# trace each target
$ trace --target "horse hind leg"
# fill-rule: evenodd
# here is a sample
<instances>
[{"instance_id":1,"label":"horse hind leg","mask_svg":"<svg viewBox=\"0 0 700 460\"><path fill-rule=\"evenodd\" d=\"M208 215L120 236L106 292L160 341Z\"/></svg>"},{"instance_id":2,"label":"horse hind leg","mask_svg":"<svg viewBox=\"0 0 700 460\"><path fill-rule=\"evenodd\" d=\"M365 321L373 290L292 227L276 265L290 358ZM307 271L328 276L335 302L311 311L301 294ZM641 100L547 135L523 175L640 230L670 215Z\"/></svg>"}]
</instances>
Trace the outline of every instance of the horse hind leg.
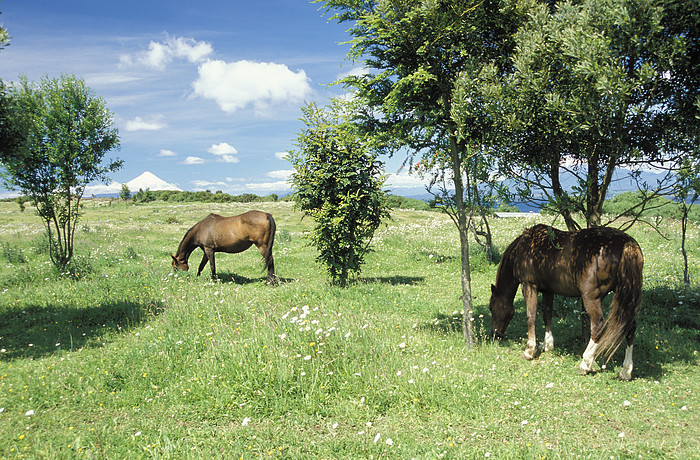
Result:
<instances>
[{"instance_id":1,"label":"horse hind leg","mask_svg":"<svg viewBox=\"0 0 700 460\"><path fill-rule=\"evenodd\" d=\"M583 354L583 358L581 362L578 370L579 374L584 375L589 373L593 371L594 361L595 361L596 351L598 346L596 342L591 338L586 349Z\"/></svg>"},{"instance_id":2,"label":"horse hind leg","mask_svg":"<svg viewBox=\"0 0 700 460\"><path fill-rule=\"evenodd\" d=\"M553 335L551 329L551 325L553 313L553 294L547 293L543 293L542 297L543 311L543 318L545 326L545 335L543 351L550 351L554 349L554 340Z\"/></svg>"},{"instance_id":3,"label":"horse hind leg","mask_svg":"<svg viewBox=\"0 0 700 460\"><path fill-rule=\"evenodd\" d=\"M535 358L537 347L535 324L537 313L537 290L532 284L522 283L522 292L525 299L527 312L528 334L527 346L521 357L526 360L531 360Z\"/></svg>"},{"instance_id":4,"label":"horse hind leg","mask_svg":"<svg viewBox=\"0 0 700 460\"><path fill-rule=\"evenodd\" d=\"M267 262L268 268L267 280L268 284L273 284L277 282L277 275L275 274L274 261L274 260L271 254L270 256L268 264Z\"/></svg>"},{"instance_id":5,"label":"horse hind leg","mask_svg":"<svg viewBox=\"0 0 700 460\"><path fill-rule=\"evenodd\" d=\"M603 316L600 299L592 299L586 300L584 297L583 304L590 318L591 324L591 337L586 349L583 354L582 360L579 367L578 372L583 375L593 372L595 359L599 341L604 325Z\"/></svg>"},{"instance_id":6,"label":"horse hind leg","mask_svg":"<svg viewBox=\"0 0 700 460\"><path fill-rule=\"evenodd\" d=\"M275 273L274 260L273 254L271 249L267 243L262 245L258 246L258 248L263 258L264 263L267 269L267 284L275 284L277 281L277 277Z\"/></svg>"},{"instance_id":7,"label":"horse hind leg","mask_svg":"<svg viewBox=\"0 0 700 460\"><path fill-rule=\"evenodd\" d=\"M631 380L631 377L633 369L633 349L634 339L636 324L632 328L632 330L627 334L626 341L627 346L626 348L624 361L622 367L618 376L620 380L628 381Z\"/></svg>"}]
</instances>

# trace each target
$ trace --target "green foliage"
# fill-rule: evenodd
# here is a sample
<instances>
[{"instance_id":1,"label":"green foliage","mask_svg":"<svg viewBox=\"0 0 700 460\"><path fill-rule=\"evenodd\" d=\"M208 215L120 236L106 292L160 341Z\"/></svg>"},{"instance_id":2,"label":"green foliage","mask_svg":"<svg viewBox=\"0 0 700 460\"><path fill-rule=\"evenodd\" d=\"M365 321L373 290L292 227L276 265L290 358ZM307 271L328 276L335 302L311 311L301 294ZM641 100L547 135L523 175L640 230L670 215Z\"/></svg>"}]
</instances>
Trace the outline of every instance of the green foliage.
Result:
<instances>
[{"instance_id":1,"label":"green foliage","mask_svg":"<svg viewBox=\"0 0 700 460\"><path fill-rule=\"evenodd\" d=\"M112 161L103 167L102 162L106 153L119 146L118 132L113 126L113 118L101 98L95 96L82 80L72 76L64 76L58 79L46 77L37 85L24 79L9 88L7 96L3 98L2 129L6 131L0 144L0 161L4 170L4 185L29 197L43 221L51 241L50 250L51 261L61 270L70 262L73 254L73 242L76 225L80 218L80 203L86 186L96 180L107 181L107 175L121 167L121 161Z\"/></svg>"},{"instance_id":2,"label":"green foliage","mask_svg":"<svg viewBox=\"0 0 700 460\"><path fill-rule=\"evenodd\" d=\"M290 152L290 159L295 169L292 179L295 190L294 197L297 207L316 222L309 238L319 251L318 261L325 265L333 283L346 285L350 274L359 274L373 235L384 217L388 217L385 192L381 191L384 179L381 175L383 166L376 158L367 139L360 134L352 121L354 107L349 103L335 100L330 107L321 110L314 103L302 108L306 127L299 135L297 143L300 151Z\"/></svg>"}]
</instances>

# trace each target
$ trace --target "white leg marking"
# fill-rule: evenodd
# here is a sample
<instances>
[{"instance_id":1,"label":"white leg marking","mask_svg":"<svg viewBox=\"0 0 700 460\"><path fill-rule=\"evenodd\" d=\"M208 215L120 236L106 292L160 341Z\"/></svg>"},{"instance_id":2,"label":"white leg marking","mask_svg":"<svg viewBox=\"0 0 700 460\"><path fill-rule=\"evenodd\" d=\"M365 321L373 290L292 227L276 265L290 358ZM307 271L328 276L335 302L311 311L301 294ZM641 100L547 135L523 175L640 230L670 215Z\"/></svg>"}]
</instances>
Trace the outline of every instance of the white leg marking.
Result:
<instances>
[{"instance_id":1,"label":"white leg marking","mask_svg":"<svg viewBox=\"0 0 700 460\"><path fill-rule=\"evenodd\" d=\"M534 359L537 344L536 339L534 340L528 340L526 348L523 354L523 358L527 360L531 360Z\"/></svg>"},{"instance_id":2,"label":"white leg marking","mask_svg":"<svg viewBox=\"0 0 700 460\"><path fill-rule=\"evenodd\" d=\"M591 338L587 347L584 352L582 361L579 368L579 373L583 374L587 374L593 370L594 359L596 350L598 345Z\"/></svg>"},{"instance_id":3,"label":"white leg marking","mask_svg":"<svg viewBox=\"0 0 700 460\"><path fill-rule=\"evenodd\" d=\"M632 360L633 345L631 346L627 346L625 354L625 357L622 368L618 377L622 380L628 381L631 380L631 376L633 368L633 358Z\"/></svg>"},{"instance_id":4,"label":"white leg marking","mask_svg":"<svg viewBox=\"0 0 700 460\"><path fill-rule=\"evenodd\" d=\"M544 351L549 351L553 350L554 346L554 340L553 335L551 331L547 331L546 333L545 331L544 347Z\"/></svg>"}]
</instances>

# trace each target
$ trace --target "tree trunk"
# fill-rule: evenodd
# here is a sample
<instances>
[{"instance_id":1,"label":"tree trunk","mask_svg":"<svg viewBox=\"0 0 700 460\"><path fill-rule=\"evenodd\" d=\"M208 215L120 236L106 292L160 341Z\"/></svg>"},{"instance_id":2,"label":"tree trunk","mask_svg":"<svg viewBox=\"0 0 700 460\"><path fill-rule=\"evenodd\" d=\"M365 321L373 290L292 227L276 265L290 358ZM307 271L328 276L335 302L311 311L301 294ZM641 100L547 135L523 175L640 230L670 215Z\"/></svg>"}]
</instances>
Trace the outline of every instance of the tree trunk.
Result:
<instances>
[{"instance_id":1,"label":"tree trunk","mask_svg":"<svg viewBox=\"0 0 700 460\"><path fill-rule=\"evenodd\" d=\"M457 224L460 237L461 259L462 268L461 273L463 316L463 332L466 348L470 350L474 348L473 329L473 307L471 289L470 263L469 259L468 222L466 210L464 203L464 186L462 178L461 157L456 139L450 135L451 153L451 159L454 178L457 213Z\"/></svg>"},{"instance_id":2,"label":"tree trunk","mask_svg":"<svg viewBox=\"0 0 700 460\"><path fill-rule=\"evenodd\" d=\"M682 205L683 205L683 214L681 222L682 228L681 253L683 257L684 263L684 285L687 290L690 286L690 280L688 270L688 257L686 249L687 222L688 220L689 208L684 198Z\"/></svg>"},{"instance_id":3,"label":"tree trunk","mask_svg":"<svg viewBox=\"0 0 700 460\"><path fill-rule=\"evenodd\" d=\"M560 168L559 166L560 156L556 156L554 161L551 164L550 176L552 181L552 191L559 204L566 199L566 202L564 206L559 206L558 211L563 218L567 227L567 230L571 232L578 230L580 227L573 217L571 208L568 199L560 181Z\"/></svg>"}]
</instances>

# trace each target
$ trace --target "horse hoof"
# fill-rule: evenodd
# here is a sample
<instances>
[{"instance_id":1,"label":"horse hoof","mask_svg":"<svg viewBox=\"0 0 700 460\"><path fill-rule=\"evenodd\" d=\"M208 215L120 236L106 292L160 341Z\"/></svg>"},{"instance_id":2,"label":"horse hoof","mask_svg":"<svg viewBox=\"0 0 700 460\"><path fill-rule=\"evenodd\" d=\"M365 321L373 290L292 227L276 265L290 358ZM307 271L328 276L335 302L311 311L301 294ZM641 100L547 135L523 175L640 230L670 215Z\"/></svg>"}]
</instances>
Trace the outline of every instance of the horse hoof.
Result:
<instances>
[{"instance_id":1,"label":"horse hoof","mask_svg":"<svg viewBox=\"0 0 700 460\"><path fill-rule=\"evenodd\" d=\"M587 370L583 368L579 367L578 370L578 374L581 375L585 375L594 374L596 371L593 369L592 368Z\"/></svg>"},{"instance_id":2,"label":"horse hoof","mask_svg":"<svg viewBox=\"0 0 700 460\"><path fill-rule=\"evenodd\" d=\"M621 371L618 376L619 380L624 381L630 381L631 379L631 373L629 374L623 371Z\"/></svg>"},{"instance_id":3,"label":"horse hoof","mask_svg":"<svg viewBox=\"0 0 700 460\"><path fill-rule=\"evenodd\" d=\"M533 355L526 352L521 356L521 359L528 361L532 361L534 358L534 356Z\"/></svg>"}]
</instances>

